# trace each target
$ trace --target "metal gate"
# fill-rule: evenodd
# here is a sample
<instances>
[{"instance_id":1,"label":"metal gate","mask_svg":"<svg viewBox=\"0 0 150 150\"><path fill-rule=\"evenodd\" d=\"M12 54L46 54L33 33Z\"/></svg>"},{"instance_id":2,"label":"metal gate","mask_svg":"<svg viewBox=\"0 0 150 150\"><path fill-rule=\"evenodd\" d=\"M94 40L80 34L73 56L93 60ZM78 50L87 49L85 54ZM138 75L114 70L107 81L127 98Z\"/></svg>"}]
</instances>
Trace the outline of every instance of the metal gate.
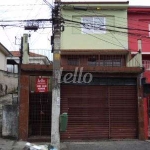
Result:
<instances>
[{"instance_id":1,"label":"metal gate","mask_svg":"<svg viewBox=\"0 0 150 150\"><path fill-rule=\"evenodd\" d=\"M29 136L50 136L51 134L51 108L52 94L50 93L30 93L29 106Z\"/></svg>"},{"instance_id":2,"label":"metal gate","mask_svg":"<svg viewBox=\"0 0 150 150\"><path fill-rule=\"evenodd\" d=\"M52 98L52 94L50 86L51 82L49 77L40 77L40 78L37 76L30 76L30 85L29 102L29 122L28 133L29 137L36 136L49 136L50 138L51 132L51 114ZM45 83L40 85L40 81L41 83L43 81L47 81L45 85ZM38 81L39 83L36 82ZM42 90L44 89L45 91ZM47 80L44 80L45 79ZM38 88L40 89L37 89Z\"/></svg>"},{"instance_id":3,"label":"metal gate","mask_svg":"<svg viewBox=\"0 0 150 150\"><path fill-rule=\"evenodd\" d=\"M61 112L68 112L68 126L67 131L61 134L61 140L91 140L115 138L120 138L118 139L127 138L137 138L137 103L136 86L95 86L89 85L91 86L71 85L62 85L61 90Z\"/></svg>"}]
</instances>

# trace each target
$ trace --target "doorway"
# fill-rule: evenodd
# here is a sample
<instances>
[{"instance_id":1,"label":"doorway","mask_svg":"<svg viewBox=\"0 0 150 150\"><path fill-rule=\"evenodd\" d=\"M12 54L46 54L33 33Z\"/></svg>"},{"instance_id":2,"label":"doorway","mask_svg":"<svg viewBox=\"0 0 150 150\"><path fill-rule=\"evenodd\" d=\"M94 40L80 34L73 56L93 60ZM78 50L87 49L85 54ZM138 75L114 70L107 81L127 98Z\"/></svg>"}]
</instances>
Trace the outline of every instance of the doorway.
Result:
<instances>
[{"instance_id":1,"label":"doorway","mask_svg":"<svg viewBox=\"0 0 150 150\"><path fill-rule=\"evenodd\" d=\"M50 138L51 132L51 111L52 101L51 82L51 77L45 76L30 76L30 81L29 100L29 122L28 135L29 137L38 136L36 137L49 136Z\"/></svg>"}]
</instances>

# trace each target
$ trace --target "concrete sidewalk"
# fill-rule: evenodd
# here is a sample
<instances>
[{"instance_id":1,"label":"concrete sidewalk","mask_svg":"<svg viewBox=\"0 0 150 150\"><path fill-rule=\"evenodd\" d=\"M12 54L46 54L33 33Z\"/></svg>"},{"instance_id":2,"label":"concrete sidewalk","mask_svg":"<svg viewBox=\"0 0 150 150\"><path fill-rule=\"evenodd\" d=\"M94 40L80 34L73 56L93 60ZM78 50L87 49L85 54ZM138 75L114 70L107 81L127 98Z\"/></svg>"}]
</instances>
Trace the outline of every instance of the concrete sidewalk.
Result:
<instances>
[{"instance_id":1,"label":"concrete sidewalk","mask_svg":"<svg viewBox=\"0 0 150 150\"><path fill-rule=\"evenodd\" d=\"M73 142L69 143L68 141L68 143L66 142L61 144L62 149L60 150L150 150L150 141L131 140L118 140L120 141L115 140L111 141L113 140L109 140L107 141L91 142Z\"/></svg>"},{"instance_id":2,"label":"concrete sidewalk","mask_svg":"<svg viewBox=\"0 0 150 150\"><path fill-rule=\"evenodd\" d=\"M21 141L12 140L0 138L0 150L22 150L24 147L26 143L27 142Z\"/></svg>"},{"instance_id":3,"label":"concrete sidewalk","mask_svg":"<svg viewBox=\"0 0 150 150\"><path fill-rule=\"evenodd\" d=\"M87 142L67 142L61 143L61 150L150 150L150 142L149 140L145 141L135 140L118 140L120 141L114 140L108 140L106 141ZM0 138L0 150L22 150L24 147L26 143L25 141L19 141L4 139ZM47 143L42 143L43 144L49 144ZM37 143L37 144L41 144L41 143Z\"/></svg>"}]
</instances>

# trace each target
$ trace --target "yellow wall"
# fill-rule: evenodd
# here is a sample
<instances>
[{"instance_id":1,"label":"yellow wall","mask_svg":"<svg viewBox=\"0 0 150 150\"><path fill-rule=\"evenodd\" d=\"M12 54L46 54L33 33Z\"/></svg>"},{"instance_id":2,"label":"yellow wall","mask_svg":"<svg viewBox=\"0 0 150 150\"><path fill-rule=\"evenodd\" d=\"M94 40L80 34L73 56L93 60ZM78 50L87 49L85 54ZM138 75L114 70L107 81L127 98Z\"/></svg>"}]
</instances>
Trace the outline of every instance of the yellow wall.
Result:
<instances>
[{"instance_id":1,"label":"yellow wall","mask_svg":"<svg viewBox=\"0 0 150 150\"><path fill-rule=\"evenodd\" d=\"M128 34L126 33L121 33L106 31L106 34L89 34L91 35L81 33L81 25L69 22L72 24L67 24L70 23L66 21L64 24L65 28L65 30L61 35L61 49L128 49ZM81 16L96 16L94 17L101 16L105 16L106 18L106 25L117 26L127 28L127 11L126 9L118 10L89 10L85 11L69 10L63 10L63 8L61 12L63 18L67 19L81 22ZM119 29L112 27L110 27L106 26L106 29L108 29L120 31L127 32L127 29ZM76 26L74 27L71 26Z\"/></svg>"}]
</instances>

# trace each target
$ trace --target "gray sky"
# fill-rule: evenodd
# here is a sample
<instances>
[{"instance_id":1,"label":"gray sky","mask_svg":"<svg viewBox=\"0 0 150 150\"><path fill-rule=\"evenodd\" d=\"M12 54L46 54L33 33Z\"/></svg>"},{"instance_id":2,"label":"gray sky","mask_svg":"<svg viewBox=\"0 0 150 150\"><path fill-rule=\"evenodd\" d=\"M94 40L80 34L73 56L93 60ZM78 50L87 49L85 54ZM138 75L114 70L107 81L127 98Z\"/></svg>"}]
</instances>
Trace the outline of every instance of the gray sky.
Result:
<instances>
[{"instance_id":1,"label":"gray sky","mask_svg":"<svg viewBox=\"0 0 150 150\"><path fill-rule=\"evenodd\" d=\"M29 19L46 18L50 18L50 14L51 10L48 5L47 5L41 0L0 0L0 20L6 20ZM51 30L52 29L48 28L46 29L41 29L35 32L34 31L30 32L31 36L30 41L30 49L36 49L36 53L47 55L51 60L52 56L50 52L51 48L49 39L50 39ZM0 27L0 42L9 50L19 50L19 45L15 44L15 41L18 43L18 44L21 42L18 40L24 34L22 33L29 33L29 31L24 31L24 29L23 28L13 27ZM135 5L150 6L150 0L129 0L129 5ZM61 0L64 1L93 1L91 0ZM104 1L125 1L123 0L101 0ZM53 0L46 0L53 4L54 0ZM93 0L96 1L101 1L99 0ZM16 41L15 37L18 39Z\"/></svg>"}]
</instances>

